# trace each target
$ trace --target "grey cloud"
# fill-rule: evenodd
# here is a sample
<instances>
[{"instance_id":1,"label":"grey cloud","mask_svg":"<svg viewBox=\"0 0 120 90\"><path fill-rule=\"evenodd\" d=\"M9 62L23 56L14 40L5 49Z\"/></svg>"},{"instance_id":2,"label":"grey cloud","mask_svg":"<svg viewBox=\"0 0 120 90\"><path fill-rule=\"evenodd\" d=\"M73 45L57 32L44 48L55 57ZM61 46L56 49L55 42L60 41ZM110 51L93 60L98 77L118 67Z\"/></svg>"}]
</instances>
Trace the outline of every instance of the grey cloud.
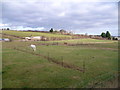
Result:
<instances>
[{"instance_id":1,"label":"grey cloud","mask_svg":"<svg viewBox=\"0 0 120 90\"><path fill-rule=\"evenodd\" d=\"M14 26L21 26L35 28L39 27L43 27L47 30L48 30L52 27L56 29L60 29L61 28L69 30L73 30L79 33L83 32L87 33L86 32L90 33L92 29L92 32L96 32L94 34L99 34L96 30L96 28L99 28L100 32L104 29L105 31L106 27L110 29L112 33L117 32L117 30L115 31L111 29L118 27L117 26L117 3L113 2L83 2L85 3L77 2L58 2L56 1L52 2L45 0L47 1L38 1L36 0L36 2L23 1L19 2L20 1L10 2L3 2L3 13L2 11L3 17L2 17L4 25L5 24L11 24L11 29L13 25Z\"/></svg>"}]
</instances>

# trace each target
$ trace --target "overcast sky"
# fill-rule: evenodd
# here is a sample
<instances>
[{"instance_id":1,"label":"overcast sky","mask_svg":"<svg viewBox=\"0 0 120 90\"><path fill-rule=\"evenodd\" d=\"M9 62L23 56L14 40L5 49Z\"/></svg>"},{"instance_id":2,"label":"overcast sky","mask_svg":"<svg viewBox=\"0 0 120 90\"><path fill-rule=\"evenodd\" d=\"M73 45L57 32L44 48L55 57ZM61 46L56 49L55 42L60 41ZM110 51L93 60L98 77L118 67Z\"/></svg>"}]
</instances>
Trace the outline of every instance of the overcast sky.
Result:
<instances>
[{"instance_id":1,"label":"overcast sky","mask_svg":"<svg viewBox=\"0 0 120 90\"><path fill-rule=\"evenodd\" d=\"M28 29L33 30L31 29L38 30L50 30L50 28L57 29L63 29L67 30L72 31L75 33L79 33L83 34L88 33L89 35L92 34L101 34L101 32L105 32L108 30L113 35L117 35L118 33L118 4L116 0L109 2L101 2L98 0L91 0L94 2L88 2L87 0L84 2L83 2L80 0L16 0L10 1L4 0L2 3L2 22L0 23L0 27L10 27L10 28L15 30L15 29L19 30ZM104 0L100 0L102 1Z\"/></svg>"}]
</instances>

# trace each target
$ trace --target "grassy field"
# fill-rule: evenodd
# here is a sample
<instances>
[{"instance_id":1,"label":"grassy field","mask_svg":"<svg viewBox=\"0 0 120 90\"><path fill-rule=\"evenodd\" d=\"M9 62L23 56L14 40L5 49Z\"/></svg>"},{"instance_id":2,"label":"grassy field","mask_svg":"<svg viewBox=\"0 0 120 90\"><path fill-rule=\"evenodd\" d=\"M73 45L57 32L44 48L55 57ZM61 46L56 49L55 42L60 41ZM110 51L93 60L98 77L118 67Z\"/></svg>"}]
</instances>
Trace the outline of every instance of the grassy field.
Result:
<instances>
[{"instance_id":1,"label":"grassy field","mask_svg":"<svg viewBox=\"0 0 120 90\"><path fill-rule=\"evenodd\" d=\"M93 88L102 87L117 87L117 79L116 79L118 67L118 42L116 41L105 40L87 39L75 39L73 40L54 41L50 41L26 42L15 41L11 42L4 42L2 43L3 47L2 51L3 65L3 72L2 70L3 78L3 88L88 88L95 87ZM49 61L49 59L43 57L38 55L43 55L49 57L53 59L57 62L63 62L63 64L67 64L72 66L72 65L80 68L84 70L84 73L80 71L70 68L65 68L65 67L55 63L56 62ZM65 43L63 42L72 43L90 43L86 45L70 46L64 45L38 45L41 43L55 43L53 42ZM30 49L30 44L36 44L37 48L37 52L33 52L31 48ZM28 52L24 52L18 51L21 50L27 51ZM20 50L17 50L13 48L17 47ZM33 53L28 53L31 52Z\"/></svg>"},{"instance_id":2,"label":"grassy field","mask_svg":"<svg viewBox=\"0 0 120 90\"><path fill-rule=\"evenodd\" d=\"M65 35L56 34L48 33L34 32L30 32L16 31L8 31L4 30L6 31L2 31L2 33L11 34L9 35L14 35L22 37L32 36L30 35L35 36L39 36L52 37L58 37L65 38L63 37L70 38L71 38L71 36Z\"/></svg>"},{"instance_id":3,"label":"grassy field","mask_svg":"<svg viewBox=\"0 0 120 90\"><path fill-rule=\"evenodd\" d=\"M67 40L55 41L53 42L62 42L75 43L90 43L103 42L101 43L108 42L112 42L110 43L115 42L117 41L104 40L100 40L88 38L87 39L85 38L82 39L75 39Z\"/></svg>"}]
</instances>

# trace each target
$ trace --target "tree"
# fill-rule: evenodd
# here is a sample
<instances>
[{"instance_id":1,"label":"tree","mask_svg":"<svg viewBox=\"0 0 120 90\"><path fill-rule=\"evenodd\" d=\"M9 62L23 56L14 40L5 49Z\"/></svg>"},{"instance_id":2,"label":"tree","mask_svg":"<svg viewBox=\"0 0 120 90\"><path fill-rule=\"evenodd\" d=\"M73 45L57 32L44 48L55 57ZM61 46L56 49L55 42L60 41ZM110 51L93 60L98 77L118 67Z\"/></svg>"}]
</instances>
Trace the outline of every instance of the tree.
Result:
<instances>
[{"instance_id":1,"label":"tree","mask_svg":"<svg viewBox=\"0 0 120 90\"><path fill-rule=\"evenodd\" d=\"M106 36L106 35L103 31L101 35L104 39Z\"/></svg>"},{"instance_id":2,"label":"tree","mask_svg":"<svg viewBox=\"0 0 120 90\"><path fill-rule=\"evenodd\" d=\"M10 30L8 27L7 30Z\"/></svg>"},{"instance_id":3,"label":"tree","mask_svg":"<svg viewBox=\"0 0 120 90\"><path fill-rule=\"evenodd\" d=\"M51 28L49 32L53 32L53 28Z\"/></svg>"},{"instance_id":4,"label":"tree","mask_svg":"<svg viewBox=\"0 0 120 90\"><path fill-rule=\"evenodd\" d=\"M109 39L111 39L111 33L110 35L109 31L106 32L106 37Z\"/></svg>"}]
</instances>

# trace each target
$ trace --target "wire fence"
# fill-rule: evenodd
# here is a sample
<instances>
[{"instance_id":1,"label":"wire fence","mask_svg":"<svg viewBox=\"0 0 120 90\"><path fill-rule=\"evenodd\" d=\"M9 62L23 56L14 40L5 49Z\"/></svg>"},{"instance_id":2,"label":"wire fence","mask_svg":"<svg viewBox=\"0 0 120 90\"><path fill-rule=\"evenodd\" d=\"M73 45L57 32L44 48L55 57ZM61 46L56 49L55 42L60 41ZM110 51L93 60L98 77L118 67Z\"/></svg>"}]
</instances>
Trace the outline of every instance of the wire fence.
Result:
<instances>
[{"instance_id":1,"label":"wire fence","mask_svg":"<svg viewBox=\"0 0 120 90\"><path fill-rule=\"evenodd\" d=\"M119 76L117 72L113 71L111 72L109 72L94 76L94 73L92 77L95 77L93 78L89 78L89 79L85 77L83 77L83 80L76 85L83 88L89 88L87 87L92 88L94 88L98 86L105 86L103 84L108 81L112 80L118 77ZM30 53L35 55L39 55L45 57L46 57L46 59L50 62L52 62L58 64L63 67L66 68L72 69L75 70L82 71L84 76L87 72L87 66L88 62L86 63L83 59L83 64L82 65L84 66L78 67L74 66L76 65L67 64L63 61L65 61L64 56L60 56L59 59L61 60L56 60L59 58L56 58L50 54L50 52L43 54L43 52L31 52L30 51L30 49L24 49L21 47L17 48L15 47L14 49L23 51L24 52L28 53L30 52ZM92 73L89 73L91 76L93 72L90 72Z\"/></svg>"}]
</instances>

